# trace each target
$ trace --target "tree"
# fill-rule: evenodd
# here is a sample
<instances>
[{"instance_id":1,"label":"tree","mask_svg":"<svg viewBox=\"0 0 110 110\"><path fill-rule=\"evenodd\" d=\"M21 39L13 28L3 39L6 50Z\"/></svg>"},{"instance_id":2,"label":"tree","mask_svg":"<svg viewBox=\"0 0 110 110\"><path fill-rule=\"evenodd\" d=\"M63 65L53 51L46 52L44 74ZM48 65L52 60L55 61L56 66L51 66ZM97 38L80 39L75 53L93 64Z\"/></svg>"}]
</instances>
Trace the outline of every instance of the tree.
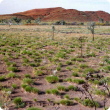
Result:
<instances>
[{"instance_id":1,"label":"tree","mask_svg":"<svg viewBox=\"0 0 110 110\"><path fill-rule=\"evenodd\" d=\"M99 18L99 22L103 23L104 21L104 19L103 18Z\"/></svg>"},{"instance_id":2,"label":"tree","mask_svg":"<svg viewBox=\"0 0 110 110\"><path fill-rule=\"evenodd\" d=\"M15 17L10 20L14 21L13 20L19 25L20 21L21 23L21 18L19 18Z\"/></svg>"},{"instance_id":3,"label":"tree","mask_svg":"<svg viewBox=\"0 0 110 110\"><path fill-rule=\"evenodd\" d=\"M54 34L55 28L56 27L52 26L53 36L52 35L52 40L54 40Z\"/></svg>"},{"instance_id":4,"label":"tree","mask_svg":"<svg viewBox=\"0 0 110 110\"><path fill-rule=\"evenodd\" d=\"M31 23L31 19L29 19L25 22L27 23Z\"/></svg>"},{"instance_id":5,"label":"tree","mask_svg":"<svg viewBox=\"0 0 110 110\"><path fill-rule=\"evenodd\" d=\"M36 23L40 24L41 20L41 18L39 17L35 20L35 24Z\"/></svg>"},{"instance_id":6,"label":"tree","mask_svg":"<svg viewBox=\"0 0 110 110\"><path fill-rule=\"evenodd\" d=\"M93 42L94 40L94 32L95 22L91 22L89 25L88 30L90 30L93 36Z\"/></svg>"}]
</instances>

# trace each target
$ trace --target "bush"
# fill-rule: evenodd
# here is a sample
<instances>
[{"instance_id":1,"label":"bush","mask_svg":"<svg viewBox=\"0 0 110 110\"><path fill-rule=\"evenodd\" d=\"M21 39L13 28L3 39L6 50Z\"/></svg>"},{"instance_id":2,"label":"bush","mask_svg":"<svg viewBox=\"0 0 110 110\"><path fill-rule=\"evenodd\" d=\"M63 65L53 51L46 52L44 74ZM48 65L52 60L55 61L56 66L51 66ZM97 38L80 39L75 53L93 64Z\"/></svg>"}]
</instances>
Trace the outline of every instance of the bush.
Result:
<instances>
[{"instance_id":1,"label":"bush","mask_svg":"<svg viewBox=\"0 0 110 110\"><path fill-rule=\"evenodd\" d=\"M21 97L17 97L15 98L14 98L13 102L15 105L19 105L23 102Z\"/></svg>"},{"instance_id":2,"label":"bush","mask_svg":"<svg viewBox=\"0 0 110 110\"><path fill-rule=\"evenodd\" d=\"M88 68L86 69L85 69L84 73L89 73L87 72L93 73L96 71L92 68Z\"/></svg>"},{"instance_id":3,"label":"bush","mask_svg":"<svg viewBox=\"0 0 110 110\"><path fill-rule=\"evenodd\" d=\"M63 86L58 86L57 89L61 91L65 91L67 89Z\"/></svg>"},{"instance_id":4,"label":"bush","mask_svg":"<svg viewBox=\"0 0 110 110\"><path fill-rule=\"evenodd\" d=\"M70 65L72 65L72 62L70 61L66 61L65 64Z\"/></svg>"},{"instance_id":5,"label":"bush","mask_svg":"<svg viewBox=\"0 0 110 110\"><path fill-rule=\"evenodd\" d=\"M61 71L61 67L59 65L56 69L57 71Z\"/></svg>"},{"instance_id":6,"label":"bush","mask_svg":"<svg viewBox=\"0 0 110 110\"><path fill-rule=\"evenodd\" d=\"M83 105L86 106L90 107L94 107L94 105L93 101L88 99L84 99L82 102ZM99 107L100 106L98 102L95 102L96 107Z\"/></svg>"},{"instance_id":7,"label":"bush","mask_svg":"<svg viewBox=\"0 0 110 110\"><path fill-rule=\"evenodd\" d=\"M59 95L59 91L55 89L53 89L52 88L51 93L55 95Z\"/></svg>"},{"instance_id":8,"label":"bush","mask_svg":"<svg viewBox=\"0 0 110 110\"><path fill-rule=\"evenodd\" d=\"M65 79L68 81L66 82L72 82L72 79L70 78Z\"/></svg>"},{"instance_id":9,"label":"bush","mask_svg":"<svg viewBox=\"0 0 110 110\"><path fill-rule=\"evenodd\" d=\"M79 84L84 84L86 82L84 80L78 79L74 79L73 82Z\"/></svg>"},{"instance_id":10,"label":"bush","mask_svg":"<svg viewBox=\"0 0 110 110\"><path fill-rule=\"evenodd\" d=\"M77 91L78 89L72 85L71 84L68 88L68 90L72 90Z\"/></svg>"},{"instance_id":11,"label":"bush","mask_svg":"<svg viewBox=\"0 0 110 110\"><path fill-rule=\"evenodd\" d=\"M12 72L11 72L7 74L7 78L15 78L16 76L16 74Z\"/></svg>"},{"instance_id":12,"label":"bush","mask_svg":"<svg viewBox=\"0 0 110 110\"><path fill-rule=\"evenodd\" d=\"M86 68L88 68L88 65L86 64L80 64L79 67L83 69Z\"/></svg>"},{"instance_id":13,"label":"bush","mask_svg":"<svg viewBox=\"0 0 110 110\"><path fill-rule=\"evenodd\" d=\"M74 100L79 103L81 103L81 99L77 97L75 97Z\"/></svg>"},{"instance_id":14,"label":"bush","mask_svg":"<svg viewBox=\"0 0 110 110\"><path fill-rule=\"evenodd\" d=\"M36 76L40 76L43 75L43 71L36 71L35 74Z\"/></svg>"},{"instance_id":15,"label":"bush","mask_svg":"<svg viewBox=\"0 0 110 110\"><path fill-rule=\"evenodd\" d=\"M31 78L31 75L29 74L25 74L25 78Z\"/></svg>"},{"instance_id":16,"label":"bush","mask_svg":"<svg viewBox=\"0 0 110 110\"><path fill-rule=\"evenodd\" d=\"M32 92L35 93L39 93L39 90L36 88L32 88Z\"/></svg>"},{"instance_id":17,"label":"bush","mask_svg":"<svg viewBox=\"0 0 110 110\"><path fill-rule=\"evenodd\" d=\"M79 77L78 73L72 73L72 76L77 77Z\"/></svg>"},{"instance_id":18,"label":"bush","mask_svg":"<svg viewBox=\"0 0 110 110\"><path fill-rule=\"evenodd\" d=\"M32 91L32 87L28 86L26 86L25 89L26 92L31 92Z\"/></svg>"},{"instance_id":19,"label":"bush","mask_svg":"<svg viewBox=\"0 0 110 110\"><path fill-rule=\"evenodd\" d=\"M64 97L67 99L70 99L69 95L66 94Z\"/></svg>"},{"instance_id":20,"label":"bush","mask_svg":"<svg viewBox=\"0 0 110 110\"><path fill-rule=\"evenodd\" d=\"M34 83L32 79L30 78L24 78L23 81L23 83L29 84L30 85Z\"/></svg>"},{"instance_id":21,"label":"bush","mask_svg":"<svg viewBox=\"0 0 110 110\"><path fill-rule=\"evenodd\" d=\"M27 84L22 84L21 86L24 90L26 86L29 86Z\"/></svg>"},{"instance_id":22,"label":"bush","mask_svg":"<svg viewBox=\"0 0 110 110\"><path fill-rule=\"evenodd\" d=\"M16 84L12 84L12 86L15 90L17 87L17 85Z\"/></svg>"},{"instance_id":23,"label":"bush","mask_svg":"<svg viewBox=\"0 0 110 110\"><path fill-rule=\"evenodd\" d=\"M99 90L96 90L95 93L97 95L103 96L107 95L107 93L103 91Z\"/></svg>"},{"instance_id":24,"label":"bush","mask_svg":"<svg viewBox=\"0 0 110 110\"><path fill-rule=\"evenodd\" d=\"M47 76L46 79L49 83L55 83L59 81L59 78L56 76Z\"/></svg>"},{"instance_id":25,"label":"bush","mask_svg":"<svg viewBox=\"0 0 110 110\"><path fill-rule=\"evenodd\" d=\"M68 100L64 100L64 99L60 101L60 104L68 106L70 106L74 104L73 101Z\"/></svg>"},{"instance_id":26,"label":"bush","mask_svg":"<svg viewBox=\"0 0 110 110\"><path fill-rule=\"evenodd\" d=\"M7 69L8 71L17 72L19 70L15 67L8 67Z\"/></svg>"},{"instance_id":27,"label":"bush","mask_svg":"<svg viewBox=\"0 0 110 110\"><path fill-rule=\"evenodd\" d=\"M50 90L46 90L46 94L51 94L51 91Z\"/></svg>"},{"instance_id":28,"label":"bush","mask_svg":"<svg viewBox=\"0 0 110 110\"><path fill-rule=\"evenodd\" d=\"M0 77L0 81L4 81L5 80L5 76L3 75L1 76Z\"/></svg>"},{"instance_id":29,"label":"bush","mask_svg":"<svg viewBox=\"0 0 110 110\"><path fill-rule=\"evenodd\" d=\"M43 109L32 107L28 108L25 110L41 110Z\"/></svg>"}]
</instances>

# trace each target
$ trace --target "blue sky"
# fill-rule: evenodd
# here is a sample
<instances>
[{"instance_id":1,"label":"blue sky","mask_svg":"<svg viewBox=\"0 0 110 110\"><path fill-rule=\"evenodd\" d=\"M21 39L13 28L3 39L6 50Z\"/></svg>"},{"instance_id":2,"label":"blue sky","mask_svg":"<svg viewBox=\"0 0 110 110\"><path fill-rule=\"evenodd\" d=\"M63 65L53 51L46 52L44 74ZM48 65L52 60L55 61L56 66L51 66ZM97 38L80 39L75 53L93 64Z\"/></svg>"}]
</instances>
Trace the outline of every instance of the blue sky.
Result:
<instances>
[{"instance_id":1,"label":"blue sky","mask_svg":"<svg viewBox=\"0 0 110 110\"><path fill-rule=\"evenodd\" d=\"M68 9L76 9L82 11L95 11L102 10L107 12L110 13L110 4L109 0L3 0L0 4L0 14L9 14L19 12L26 11L32 9L43 8L58 7L62 7Z\"/></svg>"}]
</instances>

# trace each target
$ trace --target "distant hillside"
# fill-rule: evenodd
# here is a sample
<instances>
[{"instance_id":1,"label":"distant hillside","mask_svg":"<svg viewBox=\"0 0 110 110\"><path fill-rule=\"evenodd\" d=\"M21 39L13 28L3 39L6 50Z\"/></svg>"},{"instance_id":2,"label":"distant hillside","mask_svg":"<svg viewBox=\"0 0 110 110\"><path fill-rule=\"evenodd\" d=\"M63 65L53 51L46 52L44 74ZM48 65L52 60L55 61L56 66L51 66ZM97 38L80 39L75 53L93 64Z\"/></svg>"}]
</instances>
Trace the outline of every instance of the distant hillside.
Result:
<instances>
[{"instance_id":1,"label":"distant hillside","mask_svg":"<svg viewBox=\"0 0 110 110\"><path fill-rule=\"evenodd\" d=\"M103 18L105 22L106 21L110 21L110 14L106 12L102 11L80 11L73 9L66 9L59 7L55 7L57 8L52 8L38 9L28 10L28 11L11 14L5 15L0 15L0 19L9 19L16 16L17 17L24 19L29 19L27 18L33 19L33 20L38 18L39 17L40 17L42 21L51 21L64 20L70 22L77 21L84 22L93 21L97 21L100 19L98 18Z\"/></svg>"}]
</instances>

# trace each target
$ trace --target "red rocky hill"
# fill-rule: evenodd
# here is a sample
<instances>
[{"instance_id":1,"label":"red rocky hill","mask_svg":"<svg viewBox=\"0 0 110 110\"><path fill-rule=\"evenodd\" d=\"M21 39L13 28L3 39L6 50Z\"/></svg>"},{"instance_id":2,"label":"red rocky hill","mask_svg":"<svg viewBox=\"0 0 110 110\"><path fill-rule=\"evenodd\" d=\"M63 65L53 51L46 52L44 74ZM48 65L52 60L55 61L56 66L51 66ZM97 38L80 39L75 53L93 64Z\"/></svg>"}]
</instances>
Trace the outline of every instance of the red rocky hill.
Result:
<instances>
[{"instance_id":1,"label":"red rocky hill","mask_svg":"<svg viewBox=\"0 0 110 110\"><path fill-rule=\"evenodd\" d=\"M36 19L39 17L40 17L42 21L51 21L64 20L70 22L77 21L84 22L93 21L97 21L100 19L98 18L103 18L105 22L106 21L110 21L110 14L106 12L102 11L80 11L73 9L66 9L59 7L55 7L57 8L52 8L38 9L28 10L28 11L11 14L5 15L0 15L0 19L9 19L9 18L17 16L18 17L24 19L29 19L27 18Z\"/></svg>"}]
</instances>

